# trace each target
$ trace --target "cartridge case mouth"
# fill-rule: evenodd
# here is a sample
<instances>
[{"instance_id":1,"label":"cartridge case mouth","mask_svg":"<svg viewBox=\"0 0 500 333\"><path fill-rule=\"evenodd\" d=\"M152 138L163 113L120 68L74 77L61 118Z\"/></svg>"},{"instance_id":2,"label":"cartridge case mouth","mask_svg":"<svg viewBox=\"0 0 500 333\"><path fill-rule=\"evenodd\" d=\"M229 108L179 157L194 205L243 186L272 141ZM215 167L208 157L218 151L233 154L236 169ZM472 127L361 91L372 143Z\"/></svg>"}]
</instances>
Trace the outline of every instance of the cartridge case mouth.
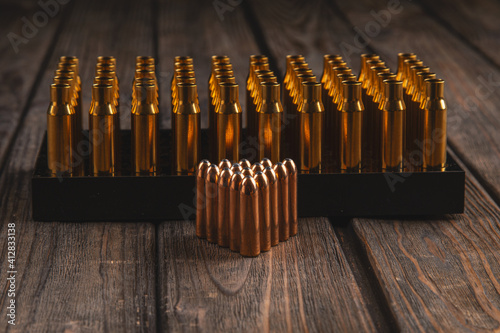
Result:
<instances>
[{"instance_id":1,"label":"cartridge case mouth","mask_svg":"<svg viewBox=\"0 0 500 333\"><path fill-rule=\"evenodd\" d=\"M263 103L267 102L272 103L280 102L280 84L275 82L263 82L260 84L261 88L261 94L263 102Z\"/></svg>"},{"instance_id":2,"label":"cartridge case mouth","mask_svg":"<svg viewBox=\"0 0 500 333\"><path fill-rule=\"evenodd\" d=\"M150 56L137 56L136 59L136 64L142 64L151 65L155 65L155 61L154 57Z\"/></svg>"},{"instance_id":3,"label":"cartridge case mouth","mask_svg":"<svg viewBox=\"0 0 500 333\"><path fill-rule=\"evenodd\" d=\"M239 88L238 84L234 83L226 82L222 82L224 83L219 84L220 90L220 98L221 102L226 103L239 103Z\"/></svg>"},{"instance_id":4,"label":"cartridge case mouth","mask_svg":"<svg viewBox=\"0 0 500 333\"><path fill-rule=\"evenodd\" d=\"M225 55L214 55L211 57L212 63L221 62L230 62L230 60L229 56Z\"/></svg>"},{"instance_id":5,"label":"cartridge case mouth","mask_svg":"<svg viewBox=\"0 0 500 333\"><path fill-rule=\"evenodd\" d=\"M267 62L269 61L267 56L263 55L251 55L250 58L250 64L257 62Z\"/></svg>"},{"instance_id":6,"label":"cartridge case mouth","mask_svg":"<svg viewBox=\"0 0 500 333\"><path fill-rule=\"evenodd\" d=\"M174 65L175 63L188 64L193 64L193 58L190 56L175 56L174 59Z\"/></svg>"},{"instance_id":7,"label":"cartridge case mouth","mask_svg":"<svg viewBox=\"0 0 500 333\"><path fill-rule=\"evenodd\" d=\"M384 89L386 96L386 100L402 100L403 96L403 82L398 80L392 79L388 79L383 81L384 85Z\"/></svg>"},{"instance_id":8,"label":"cartridge case mouth","mask_svg":"<svg viewBox=\"0 0 500 333\"><path fill-rule=\"evenodd\" d=\"M358 101L361 99L361 89L362 83L359 81L344 81L343 83L342 81L343 91L343 101L345 102Z\"/></svg>"},{"instance_id":9,"label":"cartridge case mouth","mask_svg":"<svg viewBox=\"0 0 500 333\"><path fill-rule=\"evenodd\" d=\"M155 84L151 83L144 83L140 82L135 84L134 94L135 100L138 104L143 103L152 104L156 102L157 95L156 88L157 88Z\"/></svg>"},{"instance_id":10,"label":"cartridge case mouth","mask_svg":"<svg viewBox=\"0 0 500 333\"><path fill-rule=\"evenodd\" d=\"M435 78L436 79L425 79L424 81L426 84L427 98L433 99L438 98L442 98L444 95L444 80Z\"/></svg>"},{"instance_id":11,"label":"cartridge case mouth","mask_svg":"<svg viewBox=\"0 0 500 333\"><path fill-rule=\"evenodd\" d=\"M56 103L70 103L71 101L71 87L69 84L65 83L52 83L50 89L51 102Z\"/></svg>"},{"instance_id":12,"label":"cartridge case mouth","mask_svg":"<svg viewBox=\"0 0 500 333\"><path fill-rule=\"evenodd\" d=\"M302 85L303 94L303 98L304 102L317 102L321 101L321 84L317 82L303 82Z\"/></svg>"},{"instance_id":13,"label":"cartridge case mouth","mask_svg":"<svg viewBox=\"0 0 500 333\"><path fill-rule=\"evenodd\" d=\"M99 83L97 83L92 85L92 98L94 102L101 103L113 103L114 95L114 89L113 85L109 84Z\"/></svg>"},{"instance_id":14,"label":"cartridge case mouth","mask_svg":"<svg viewBox=\"0 0 500 333\"><path fill-rule=\"evenodd\" d=\"M111 64L116 65L116 58L113 56L98 56L97 58L97 62L100 63L107 64Z\"/></svg>"}]
</instances>

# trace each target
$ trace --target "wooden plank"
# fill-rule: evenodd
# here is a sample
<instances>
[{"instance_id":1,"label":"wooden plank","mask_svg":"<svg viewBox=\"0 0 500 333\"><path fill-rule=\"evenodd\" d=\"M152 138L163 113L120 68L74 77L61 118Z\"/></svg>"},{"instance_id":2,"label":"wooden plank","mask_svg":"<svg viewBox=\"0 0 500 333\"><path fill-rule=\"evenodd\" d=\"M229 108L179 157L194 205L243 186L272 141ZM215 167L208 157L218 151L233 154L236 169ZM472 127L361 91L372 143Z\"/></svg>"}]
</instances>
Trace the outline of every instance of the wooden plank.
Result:
<instances>
[{"instance_id":1,"label":"wooden plank","mask_svg":"<svg viewBox=\"0 0 500 333\"><path fill-rule=\"evenodd\" d=\"M448 141L450 146L479 179L496 201L500 203L500 171L497 167L500 163L500 121L497 108L500 102L498 91L500 84L500 71L460 40L423 12L420 7L410 2L402 2L390 15L390 21L385 28L379 24L379 34L370 38L370 46L396 71L396 53L401 52L415 52L438 76L446 81L445 94L449 109L448 120ZM352 2L337 2L338 6L355 27L362 31L377 22L373 13L378 13L383 10L390 13L386 3L369 0ZM355 46L354 42L347 39L346 43Z\"/></svg>"},{"instance_id":2,"label":"wooden plank","mask_svg":"<svg viewBox=\"0 0 500 333\"><path fill-rule=\"evenodd\" d=\"M462 37L468 42L475 46L479 52L483 53L490 61L500 67L500 61L498 57L500 50L499 36L500 32L500 27L497 19L500 14L500 5L497 1L485 0L480 0L472 2L464 1L456 2L447 0L438 2L425 0L420 3L426 11Z\"/></svg>"},{"instance_id":3,"label":"wooden plank","mask_svg":"<svg viewBox=\"0 0 500 333\"><path fill-rule=\"evenodd\" d=\"M195 237L195 223L182 221L164 224L160 235L159 272L161 299L161 313L165 315L162 329L170 331L256 331L260 332L281 331L374 331L375 327L337 239L327 219L323 218L313 218L300 221L298 235L255 258L244 258L226 248L222 248Z\"/></svg>"},{"instance_id":4,"label":"wooden plank","mask_svg":"<svg viewBox=\"0 0 500 333\"><path fill-rule=\"evenodd\" d=\"M466 212L462 215L446 216L441 219L425 220L376 220L354 219L353 226L364 248L376 276L382 287L392 313L400 330L411 332L415 331L436 332L471 332L494 331L500 328L500 240L500 212L499 208L473 177L469 176L466 188Z\"/></svg>"},{"instance_id":5,"label":"wooden plank","mask_svg":"<svg viewBox=\"0 0 500 333\"><path fill-rule=\"evenodd\" d=\"M49 51L49 47L57 32L58 27L69 5L61 5L50 7L50 16L35 2L25 2L11 1L3 4L3 8L0 12L0 20L4 33L0 41L0 79L0 139L0 166L4 162L10 145L15 135L20 120L25 112L31 97L30 93L35 90L34 86L41 66L44 60L44 55ZM34 25L33 16L42 17L39 26ZM42 21L45 13L47 21ZM29 57L33 54L37 54L37 57ZM30 30L30 23L35 28Z\"/></svg>"},{"instance_id":6,"label":"wooden plank","mask_svg":"<svg viewBox=\"0 0 500 333\"><path fill-rule=\"evenodd\" d=\"M153 44L151 18L151 8L135 1L124 8L119 1L87 1L75 3L51 55L36 93L0 180L1 206L0 214L1 226L0 249L0 280L4 280L0 314L3 318L7 318L7 305L10 300L5 292L7 288L7 223L16 222L17 261L16 292L17 315L16 326L9 326L5 319L1 323L0 331L8 330L14 332L78 331L85 332L132 331L152 331L156 330L155 291L155 226L150 223L38 223L31 220L30 179L36 157L46 126L46 111L49 101L48 88L59 56L68 54L80 56L82 78L84 85L84 110L89 108L90 86L94 72L95 57L101 54L114 54L118 59L118 69L125 96L133 77L135 54L152 53ZM124 105L122 114L129 112Z\"/></svg>"},{"instance_id":7,"label":"wooden plank","mask_svg":"<svg viewBox=\"0 0 500 333\"><path fill-rule=\"evenodd\" d=\"M196 239L193 222L182 221L165 223L160 226L159 241L159 294L162 330L185 330L228 331L243 330L262 331L331 330L336 328L349 331L374 330L375 326L355 279L330 225L326 219L302 220L299 236L254 259L244 258L230 251ZM159 45L161 54L168 54L167 62L175 55L189 54L195 57L195 69L201 86L199 95L202 108L206 105L206 83L208 79L210 55L220 53L230 55L241 87L240 95L243 102L244 81L248 71L248 55L263 52L257 44L245 19L242 5L224 12L221 21L212 2L199 3L196 10L178 2L160 5ZM210 26L207 30L195 30L196 26L188 23L197 21L200 26Z\"/></svg>"}]
</instances>

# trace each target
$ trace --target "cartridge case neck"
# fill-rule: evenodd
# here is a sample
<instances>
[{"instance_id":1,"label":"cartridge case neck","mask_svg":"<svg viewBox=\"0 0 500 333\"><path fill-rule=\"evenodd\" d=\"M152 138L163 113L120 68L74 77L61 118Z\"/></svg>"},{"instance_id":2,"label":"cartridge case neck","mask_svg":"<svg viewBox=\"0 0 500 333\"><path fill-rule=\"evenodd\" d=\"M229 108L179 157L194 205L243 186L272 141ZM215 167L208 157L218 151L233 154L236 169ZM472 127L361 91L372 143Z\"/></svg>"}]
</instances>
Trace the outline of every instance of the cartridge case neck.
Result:
<instances>
[{"instance_id":1,"label":"cartridge case neck","mask_svg":"<svg viewBox=\"0 0 500 333\"><path fill-rule=\"evenodd\" d=\"M93 85L92 94L92 100L94 103L101 104L109 104L113 103L113 87L112 85L104 84L95 84Z\"/></svg>"},{"instance_id":2,"label":"cartridge case neck","mask_svg":"<svg viewBox=\"0 0 500 333\"><path fill-rule=\"evenodd\" d=\"M394 80L384 80L384 86L385 98L383 110L386 111L405 111L406 107L403 101L403 85L402 81Z\"/></svg>"},{"instance_id":3,"label":"cartridge case neck","mask_svg":"<svg viewBox=\"0 0 500 333\"><path fill-rule=\"evenodd\" d=\"M343 94L341 105L339 110L343 112L360 112L364 110L364 107L361 101L361 82L357 81L347 81L342 84Z\"/></svg>"}]
</instances>

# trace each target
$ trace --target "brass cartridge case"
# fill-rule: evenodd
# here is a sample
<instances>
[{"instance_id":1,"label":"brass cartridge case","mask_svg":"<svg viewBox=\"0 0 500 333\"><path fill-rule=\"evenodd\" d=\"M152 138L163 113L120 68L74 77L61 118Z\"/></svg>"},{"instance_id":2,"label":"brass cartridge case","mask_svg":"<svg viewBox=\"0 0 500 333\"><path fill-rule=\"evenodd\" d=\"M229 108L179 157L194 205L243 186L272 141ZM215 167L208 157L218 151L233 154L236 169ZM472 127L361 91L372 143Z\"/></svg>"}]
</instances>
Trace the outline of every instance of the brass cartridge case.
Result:
<instances>
[{"instance_id":1,"label":"brass cartridge case","mask_svg":"<svg viewBox=\"0 0 500 333\"><path fill-rule=\"evenodd\" d=\"M97 59L97 63L108 64L112 64L116 66L116 58L113 56L98 56Z\"/></svg>"},{"instance_id":2,"label":"brass cartridge case","mask_svg":"<svg viewBox=\"0 0 500 333\"><path fill-rule=\"evenodd\" d=\"M246 159L242 159L239 161L239 165L243 168L251 168L252 166L252 164Z\"/></svg>"},{"instance_id":3,"label":"brass cartridge case","mask_svg":"<svg viewBox=\"0 0 500 333\"><path fill-rule=\"evenodd\" d=\"M212 243L218 243L218 192L219 170L218 165L213 164L208 167L205 179L206 203L207 236L207 240Z\"/></svg>"},{"instance_id":4,"label":"brass cartridge case","mask_svg":"<svg viewBox=\"0 0 500 333\"><path fill-rule=\"evenodd\" d=\"M359 77L359 81L364 83L365 79L366 79L368 67L367 66L367 61L374 60L380 60L380 57L376 54L362 54L361 57L360 73ZM366 89L364 85L363 84L363 88Z\"/></svg>"},{"instance_id":5,"label":"brass cartridge case","mask_svg":"<svg viewBox=\"0 0 500 333\"><path fill-rule=\"evenodd\" d=\"M238 163L233 163L231 167L231 171L234 173L238 171L238 172L242 172L243 171L243 167Z\"/></svg>"},{"instance_id":6,"label":"brass cartridge case","mask_svg":"<svg viewBox=\"0 0 500 333\"><path fill-rule=\"evenodd\" d=\"M279 241L285 241L289 238L290 232L290 223L289 200L289 177L287 169L285 165L281 162L277 162L273 168L275 172L278 184L278 211L279 233Z\"/></svg>"},{"instance_id":7,"label":"brass cartridge case","mask_svg":"<svg viewBox=\"0 0 500 333\"><path fill-rule=\"evenodd\" d=\"M260 251L263 252L271 250L271 212L270 193L269 182L266 175L261 171L255 172L254 180L256 181L258 189L258 202L260 238Z\"/></svg>"},{"instance_id":8,"label":"brass cartridge case","mask_svg":"<svg viewBox=\"0 0 500 333\"><path fill-rule=\"evenodd\" d=\"M81 80L78 74L78 66L74 64L70 64L69 66L63 65L58 68L55 73L55 76L68 77L73 78L74 82L74 88L75 100L74 110L76 115L76 128L77 142L80 142L82 137L82 129L83 125L82 116L82 101L81 84Z\"/></svg>"},{"instance_id":9,"label":"brass cartridge case","mask_svg":"<svg viewBox=\"0 0 500 333\"><path fill-rule=\"evenodd\" d=\"M278 198L279 186L278 179L274 170L272 166L269 166L264 169L264 174L267 178L269 186L269 192L270 214L270 226L271 242L271 246L275 246L279 244L279 217L280 213L279 208L279 196Z\"/></svg>"},{"instance_id":10,"label":"brass cartridge case","mask_svg":"<svg viewBox=\"0 0 500 333\"><path fill-rule=\"evenodd\" d=\"M292 71L294 67L292 63L298 64L305 63L305 59L304 56L300 55L287 55L286 58L286 69L285 74L283 78L283 84L285 91L283 92L288 92L289 88L288 86L287 86L290 79L291 79ZM283 101L283 104L285 104L285 101Z\"/></svg>"},{"instance_id":11,"label":"brass cartridge case","mask_svg":"<svg viewBox=\"0 0 500 333\"><path fill-rule=\"evenodd\" d=\"M384 81L385 101L381 110L381 124L382 122L380 147L381 166L382 172L401 172L403 169L403 137L405 113L406 108L403 99L403 94L402 81L389 79Z\"/></svg>"},{"instance_id":12,"label":"brass cartridge case","mask_svg":"<svg viewBox=\"0 0 500 333\"><path fill-rule=\"evenodd\" d=\"M150 56L137 56L136 59L136 64L140 64L155 65L155 61L154 57Z\"/></svg>"},{"instance_id":13,"label":"brass cartridge case","mask_svg":"<svg viewBox=\"0 0 500 333\"><path fill-rule=\"evenodd\" d=\"M241 182L245 177L240 171L235 171L231 177L230 186L230 196L229 200L231 209L230 210L229 220L230 226L230 244L229 246L232 251L240 251L241 235L240 212L240 196Z\"/></svg>"},{"instance_id":14,"label":"brass cartridge case","mask_svg":"<svg viewBox=\"0 0 500 333\"><path fill-rule=\"evenodd\" d=\"M171 87L171 97L172 113L178 101L178 93L177 84L180 83L178 80L179 77L189 77L195 79L195 72L192 70L182 69L178 69L180 70L175 70L174 74L172 78Z\"/></svg>"},{"instance_id":15,"label":"brass cartridge case","mask_svg":"<svg viewBox=\"0 0 500 333\"><path fill-rule=\"evenodd\" d=\"M71 103L71 86L67 84L58 83L60 84L52 84L50 88L51 101L47 113L47 153L48 167L52 177L63 175L67 176L80 175L73 173L77 165L75 157L76 133L76 118L75 111Z\"/></svg>"},{"instance_id":16,"label":"brass cartridge case","mask_svg":"<svg viewBox=\"0 0 500 333\"><path fill-rule=\"evenodd\" d=\"M403 75L402 73L403 81L403 88L406 89L408 88L408 84L410 79L410 67L413 66L423 66L423 62L419 59L415 58L410 58L412 59L407 59L403 61Z\"/></svg>"},{"instance_id":17,"label":"brass cartridge case","mask_svg":"<svg viewBox=\"0 0 500 333\"><path fill-rule=\"evenodd\" d=\"M322 149L325 112L324 107L321 101L321 83L309 82L302 83L303 95L303 103L301 103L299 111L300 129L298 133L299 137L299 166L302 173L322 173Z\"/></svg>"},{"instance_id":18,"label":"brass cartridge case","mask_svg":"<svg viewBox=\"0 0 500 333\"><path fill-rule=\"evenodd\" d=\"M320 82L322 86L322 100L323 102L326 97L326 95L328 91L325 89L327 82L331 80L329 61L331 60L334 61L342 61L342 56L333 54L327 54L323 56L323 70Z\"/></svg>"},{"instance_id":19,"label":"brass cartridge case","mask_svg":"<svg viewBox=\"0 0 500 333\"><path fill-rule=\"evenodd\" d=\"M96 74L97 74L99 70L116 71L116 66L112 64L108 64L98 63L96 65Z\"/></svg>"},{"instance_id":20,"label":"brass cartridge case","mask_svg":"<svg viewBox=\"0 0 500 333\"><path fill-rule=\"evenodd\" d=\"M333 103L334 111L338 107L338 103L339 97L342 94L341 89L342 87L341 82L339 78L339 75L344 74L352 74L352 69L351 69L347 67L336 67L332 69L332 78L333 82L331 88L329 92L329 99L332 99Z\"/></svg>"},{"instance_id":21,"label":"brass cartridge case","mask_svg":"<svg viewBox=\"0 0 500 333\"><path fill-rule=\"evenodd\" d=\"M136 175L156 175L159 171L159 112L156 95L156 84L146 84L138 83L135 87L135 103L133 103L131 111L131 123L132 145L131 143L133 173Z\"/></svg>"},{"instance_id":22,"label":"brass cartridge case","mask_svg":"<svg viewBox=\"0 0 500 333\"><path fill-rule=\"evenodd\" d=\"M406 92L410 97L411 102L411 98L414 94L418 83L416 79L417 79L416 74L419 73L425 73L430 72L430 68L427 66L411 66L410 68L409 75L410 75Z\"/></svg>"},{"instance_id":23,"label":"brass cartridge case","mask_svg":"<svg viewBox=\"0 0 500 333\"><path fill-rule=\"evenodd\" d=\"M217 137L217 119L216 110L221 101L220 90L221 90L220 85L218 82L217 77L227 76L234 77L234 73L233 70L227 69L223 69L215 68L212 82L209 86L208 113L208 121L210 144L210 151L211 155L216 157L215 155L217 151L217 140L214 139ZM228 80L227 82L232 82Z\"/></svg>"},{"instance_id":24,"label":"brass cartridge case","mask_svg":"<svg viewBox=\"0 0 500 333\"><path fill-rule=\"evenodd\" d=\"M233 83L222 83L220 86L220 102L217 106L216 113L217 127L216 125L217 155L217 160L221 160L226 158L232 161L239 161L239 148L241 137L242 110L239 101L238 85Z\"/></svg>"},{"instance_id":25,"label":"brass cartridge case","mask_svg":"<svg viewBox=\"0 0 500 333\"><path fill-rule=\"evenodd\" d=\"M431 69L427 66L411 66L409 70L409 75L407 88L405 91L404 99L406 107L405 130L405 148L407 155L412 153L418 151L419 147L416 141L418 134L415 121L418 113L418 109L414 109L414 105L412 102L413 98L416 93L417 83L418 85L416 73L428 73Z\"/></svg>"},{"instance_id":26,"label":"brass cartridge case","mask_svg":"<svg viewBox=\"0 0 500 333\"><path fill-rule=\"evenodd\" d=\"M347 73L343 73L341 74L337 74L336 77L337 83L339 87L339 88L336 89L336 93L334 97L333 104L337 106L338 108L338 104L340 104L342 97L342 82L345 81L357 81L357 79L356 75ZM336 115L336 109L335 109L331 112L335 112ZM326 112L326 107L325 110Z\"/></svg>"},{"instance_id":27,"label":"brass cartridge case","mask_svg":"<svg viewBox=\"0 0 500 333\"><path fill-rule=\"evenodd\" d=\"M404 61L410 59L417 59L417 57L415 53L398 53L398 66L396 80L403 81L404 81Z\"/></svg>"},{"instance_id":28,"label":"brass cartridge case","mask_svg":"<svg viewBox=\"0 0 500 333\"><path fill-rule=\"evenodd\" d=\"M426 99L423 103L422 112L423 123L422 128L423 158L423 171L431 170L440 171L444 171L446 166L447 124L447 108L444 96L444 80L438 79L426 79Z\"/></svg>"},{"instance_id":29,"label":"brass cartridge case","mask_svg":"<svg viewBox=\"0 0 500 333\"><path fill-rule=\"evenodd\" d=\"M178 90L179 98L172 115L173 143L174 158L175 162L174 174L181 175L190 175L194 174L196 164L199 160L201 147L201 128L200 109L198 101L197 88L196 84L186 83L178 83Z\"/></svg>"},{"instance_id":30,"label":"brass cartridge case","mask_svg":"<svg viewBox=\"0 0 500 333\"><path fill-rule=\"evenodd\" d=\"M96 176L112 176L119 175L120 170L119 151L119 117L113 99L113 86L102 84L94 84L92 88L92 101L89 113L89 128L90 150L90 165L91 175Z\"/></svg>"},{"instance_id":31,"label":"brass cartridge case","mask_svg":"<svg viewBox=\"0 0 500 333\"><path fill-rule=\"evenodd\" d=\"M193 58L190 56L175 56L174 59L174 65L175 63L188 64L193 65Z\"/></svg>"},{"instance_id":32,"label":"brass cartridge case","mask_svg":"<svg viewBox=\"0 0 500 333\"><path fill-rule=\"evenodd\" d=\"M258 172L263 172L265 167L260 163L258 162L252 165L251 169L254 173L255 175Z\"/></svg>"},{"instance_id":33,"label":"brass cartridge case","mask_svg":"<svg viewBox=\"0 0 500 333\"><path fill-rule=\"evenodd\" d=\"M246 114L247 132L247 136L254 137L258 135L256 127L255 113L257 108L253 95L255 90L258 89L260 83L258 82L257 77L255 73L257 71L269 71L269 63L260 61L261 62L251 62L249 68L249 72L246 83Z\"/></svg>"},{"instance_id":34,"label":"brass cartridge case","mask_svg":"<svg viewBox=\"0 0 500 333\"><path fill-rule=\"evenodd\" d=\"M219 166L218 164L219 170L225 170L223 169L227 168L231 169L232 167L231 161L230 161L226 159L222 159L224 160L220 161Z\"/></svg>"},{"instance_id":35,"label":"brass cartridge case","mask_svg":"<svg viewBox=\"0 0 500 333\"><path fill-rule=\"evenodd\" d=\"M207 209L205 180L210 163L207 159L201 161L198 165L196 176L196 233L197 237L202 238L207 238L207 214L206 209Z\"/></svg>"},{"instance_id":36,"label":"brass cartridge case","mask_svg":"<svg viewBox=\"0 0 500 333\"><path fill-rule=\"evenodd\" d=\"M135 70L135 77L136 79L143 78L150 78L155 80L156 82L156 74L154 70L140 68Z\"/></svg>"},{"instance_id":37,"label":"brass cartridge case","mask_svg":"<svg viewBox=\"0 0 500 333\"><path fill-rule=\"evenodd\" d=\"M362 130L364 106L361 100L361 82L357 81L343 81L343 97L342 102L339 106L338 110L339 114L339 147L340 169L342 173L349 172L360 172L362 164L362 151L361 147L362 137Z\"/></svg>"},{"instance_id":38,"label":"brass cartridge case","mask_svg":"<svg viewBox=\"0 0 500 333\"><path fill-rule=\"evenodd\" d=\"M232 175L232 171L227 167L223 168L225 169L221 169L220 174L218 182L218 193L217 197L218 205L218 245L222 247L229 247L230 231L230 213L231 209L230 202L230 183Z\"/></svg>"},{"instance_id":39,"label":"brass cartridge case","mask_svg":"<svg viewBox=\"0 0 500 333\"><path fill-rule=\"evenodd\" d=\"M257 157L260 160L266 157L270 159L272 162L276 162L280 160L281 132L283 121L283 108L281 104L280 91L280 83L266 82L261 84L261 92L262 100L257 109L257 130L259 147Z\"/></svg>"},{"instance_id":40,"label":"brass cartridge case","mask_svg":"<svg viewBox=\"0 0 500 333\"><path fill-rule=\"evenodd\" d=\"M295 236L298 231L298 217L297 208L298 208L297 197L298 170L293 160L287 157L283 162L283 164L287 170L289 181L289 188L288 201L289 209L288 207L289 215L289 236Z\"/></svg>"},{"instance_id":41,"label":"brass cartridge case","mask_svg":"<svg viewBox=\"0 0 500 333\"><path fill-rule=\"evenodd\" d=\"M272 169L273 164L270 159L266 158L263 158L260 163L261 163L261 164L264 168L269 167L271 167Z\"/></svg>"},{"instance_id":42,"label":"brass cartridge case","mask_svg":"<svg viewBox=\"0 0 500 333\"><path fill-rule=\"evenodd\" d=\"M241 183L240 196L240 219L241 233L240 254L244 256L253 257L260 254L260 231L259 208L259 194L257 185L254 179L250 176L246 176Z\"/></svg>"},{"instance_id":43,"label":"brass cartridge case","mask_svg":"<svg viewBox=\"0 0 500 333\"><path fill-rule=\"evenodd\" d=\"M249 176L253 177L254 175L254 173L252 169L250 168L252 167L245 167L244 169L243 167L242 174L245 176Z\"/></svg>"}]
</instances>

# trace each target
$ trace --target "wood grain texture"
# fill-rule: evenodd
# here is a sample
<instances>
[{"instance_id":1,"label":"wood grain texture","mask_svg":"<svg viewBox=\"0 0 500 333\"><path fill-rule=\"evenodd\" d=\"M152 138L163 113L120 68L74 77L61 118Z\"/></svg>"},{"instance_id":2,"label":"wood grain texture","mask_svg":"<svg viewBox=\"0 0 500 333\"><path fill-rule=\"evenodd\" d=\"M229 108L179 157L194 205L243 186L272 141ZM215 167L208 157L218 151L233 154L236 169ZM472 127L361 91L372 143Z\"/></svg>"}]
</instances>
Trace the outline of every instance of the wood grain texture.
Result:
<instances>
[{"instance_id":1,"label":"wood grain texture","mask_svg":"<svg viewBox=\"0 0 500 333\"><path fill-rule=\"evenodd\" d=\"M424 220L377 220L357 219L353 220L353 227L365 249L369 260L389 304L392 313L400 330L410 332L479 332L500 330L500 212L499 208L473 177L469 177L466 187L466 212L462 215L447 216L442 219Z\"/></svg>"},{"instance_id":2,"label":"wood grain texture","mask_svg":"<svg viewBox=\"0 0 500 333\"><path fill-rule=\"evenodd\" d=\"M15 332L83 332L154 331L156 327L155 296L155 226L149 223L101 223L97 224L38 223L31 220L30 181L35 159L46 127L46 112L49 101L49 87L59 56L69 54L78 56L81 61L81 69L84 91L84 110L89 110L90 84L94 73L95 59L100 54L112 54L118 58L118 72L124 84L123 90L126 95L127 82L131 82L134 69L135 55L152 52L151 20L151 8L136 2L124 6L118 1L86 1L75 3L60 34L33 100L0 179L1 206L0 215L1 226L0 249L0 279L4 281L0 301L2 318L6 318L7 304L7 252L6 239L8 222L15 222L17 235L16 281L17 291L17 325L9 327L5 319L0 324L0 329ZM125 108L123 114L129 114Z\"/></svg>"},{"instance_id":3,"label":"wood grain texture","mask_svg":"<svg viewBox=\"0 0 500 333\"><path fill-rule=\"evenodd\" d=\"M451 1L447 0L438 2L425 0L420 2L427 12L431 14L454 31L473 45L487 56L489 60L500 66L500 60L497 58L500 51L499 34L500 36L500 26L498 23L498 18L500 14L500 5L497 1L481 0L472 2L466 1Z\"/></svg>"},{"instance_id":4,"label":"wood grain texture","mask_svg":"<svg viewBox=\"0 0 500 333\"><path fill-rule=\"evenodd\" d=\"M160 68L161 82L163 83L162 90L165 95L161 102L162 111L165 115L162 121L162 127L170 127L170 84L173 73L174 57L180 55L188 55L194 58L194 66L198 88L199 100L202 111L202 127L206 128L208 124L207 108L208 98L208 80L211 68L211 55L228 55L231 59L236 80L239 85L240 101L244 106L249 57L252 54L260 54L260 51L252 33L245 21L242 5L229 6L227 10L217 9L214 1L196 2L195 6L189 2L170 1L166 2L160 1L158 5L159 17L159 51L161 55ZM243 116L244 122L247 116Z\"/></svg>"},{"instance_id":5,"label":"wood grain texture","mask_svg":"<svg viewBox=\"0 0 500 333\"><path fill-rule=\"evenodd\" d=\"M33 23L33 15L43 9L35 2L27 2L13 1L9 3L4 3L0 12L0 22L2 22L2 36L0 40L0 81L0 166L4 163L9 145L13 139L20 120L31 98L30 93L36 89L35 84L39 70L44 60L44 55L49 51L49 47L55 35L64 13L69 5L59 6L59 11L47 20L47 23L39 28L35 26L35 30L23 29L23 26L27 25L26 21ZM31 54L36 54L39 56L35 58Z\"/></svg>"},{"instance_id":6,"label":"wood grain texture","mask_svg":"<svg viewBox=\"0 0 500 333\"><path fill-rule=\"evenodd\" d=\"M381 28L378 35L371 38L369 44L384 60L392 68L396 71L396 56L398 52L414 52L441 78L445 80L445 96L448 106L448 142L455 152L480 179L497 201L500 202L500 169L496 166L500 165L500 120L498 110L500 102L500 71L462 41L428 16L414 3L403 1L398 8L398 12L390 15L390 21L385 28ZM387 3L369 0L350 2L338 1L337 5L356 28L365 29L369 22L376 22L372 11L378 13L383 10L387 10Z\"/></svg>"},{"instance_id":7,"label":"wood grain texture","mask_svg":"<svg viewBox=\"0 0 500 333\"><path fill-rule=\"evenodd\" d=\"M327 219L317 218L300 220L298 235L255 258L244 258L226 248L221 248L204 240L196 239L194 222L175 222L163 224L160 232L159 274L161 298L162 329L172 331L253 331L257 332L312 331L374 331L375 328L339 243Z\"/></svg>"}]
</instances>

